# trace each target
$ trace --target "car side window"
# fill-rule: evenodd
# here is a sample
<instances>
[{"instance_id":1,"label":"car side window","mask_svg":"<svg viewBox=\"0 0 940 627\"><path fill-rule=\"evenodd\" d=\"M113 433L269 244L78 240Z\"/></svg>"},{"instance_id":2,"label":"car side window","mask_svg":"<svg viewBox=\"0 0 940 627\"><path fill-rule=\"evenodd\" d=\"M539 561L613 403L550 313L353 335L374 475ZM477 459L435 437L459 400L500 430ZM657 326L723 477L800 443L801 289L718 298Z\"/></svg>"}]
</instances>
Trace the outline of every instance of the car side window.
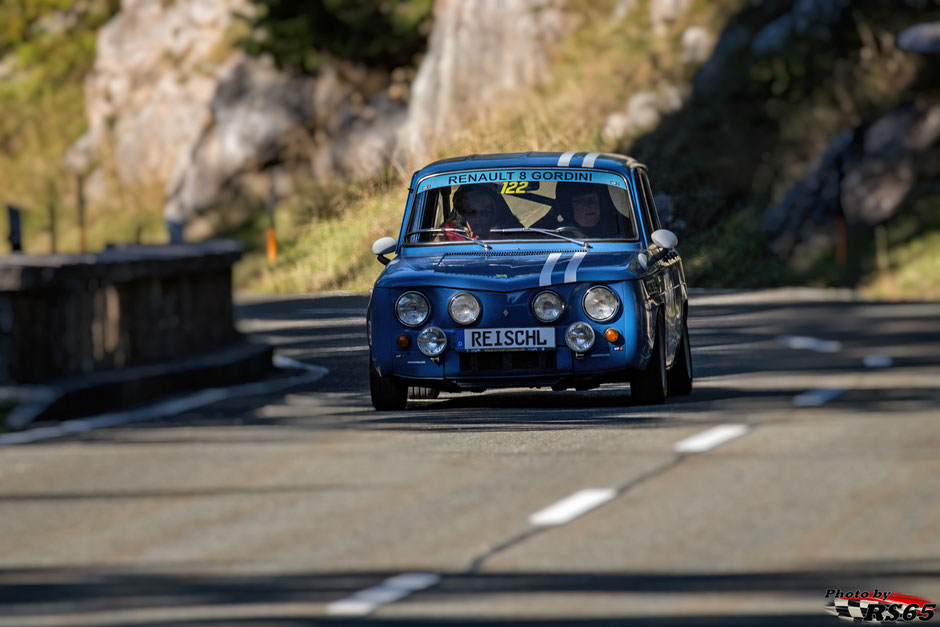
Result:
<instances>
[{"instance_id":1,"label":"car side window","mask_svg":"<svg viewBox=\"0 0 940 627\"><path fill-rule=\"evenodd\" d=\"M647 205L653 221L652 223L656 231L662 228L662 224L656 208L648 179L645 173L641 171L639 173L639 177Z\"/></svg>"}]
</instances>

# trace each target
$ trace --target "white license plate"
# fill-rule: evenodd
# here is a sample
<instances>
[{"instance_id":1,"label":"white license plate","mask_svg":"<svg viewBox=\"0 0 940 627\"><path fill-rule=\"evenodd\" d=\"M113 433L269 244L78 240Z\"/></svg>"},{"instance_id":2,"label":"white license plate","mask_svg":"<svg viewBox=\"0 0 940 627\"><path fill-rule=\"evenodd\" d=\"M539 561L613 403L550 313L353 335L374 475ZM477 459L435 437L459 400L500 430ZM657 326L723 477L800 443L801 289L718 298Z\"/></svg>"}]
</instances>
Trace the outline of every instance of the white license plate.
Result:
<instances>
[{"instance_id":1,"label":"white license plate","mask_svg":"<svg viewBox=\"0 0 940 627\"><path fill-rule=\"evenodd\" d=\"M458 329L456 350L472 351L491 350L548 350L555 349L555 328L540 327L537 328Z\"/></svg>"}]
</instances>

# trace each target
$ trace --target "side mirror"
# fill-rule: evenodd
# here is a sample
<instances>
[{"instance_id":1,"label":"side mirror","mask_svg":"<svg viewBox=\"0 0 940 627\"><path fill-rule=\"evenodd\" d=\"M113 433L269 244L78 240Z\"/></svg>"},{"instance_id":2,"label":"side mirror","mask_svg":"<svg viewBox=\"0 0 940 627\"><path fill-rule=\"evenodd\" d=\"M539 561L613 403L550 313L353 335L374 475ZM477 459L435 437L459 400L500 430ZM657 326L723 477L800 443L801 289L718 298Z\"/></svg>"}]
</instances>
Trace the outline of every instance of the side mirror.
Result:
<instances>
[{"instance_id":1,"label":"side mirror","mask_svg":"<svg viewBox=\"0 0 940 627\"><path fill-rule=\"evenodd\" d=\"M397 239L395 238L386 236L375 241L372 246L372 252L383 265L387 265L390 261L384 255L394 252L397 246Z\"/></svg>"},{"instance_id":2,"label":"side mirror","mask_svg":"<svg viewBox=\"0 0 940 627\"><path fill-rule=\"evenodd\" d=\"M656 263L668 254L670 250L674 249L677 244L678 240L677 236L671 231L664 229L655 230L651 235L651 239L654 245L660 249L648 260L651 264Z\"/></svg>"},{"instance_id":3,"label":"side mirror","mask_svg":"<svg viewBox=\"0 0 940 627\"><path fill-rule=\"evenodd\" d=\"M678 240L676 235L671 231L664 229L655 230L651 235L651 239L655 245L661 248L669 250L673 249L676 247Z\"/></svg>"}]
</instances>

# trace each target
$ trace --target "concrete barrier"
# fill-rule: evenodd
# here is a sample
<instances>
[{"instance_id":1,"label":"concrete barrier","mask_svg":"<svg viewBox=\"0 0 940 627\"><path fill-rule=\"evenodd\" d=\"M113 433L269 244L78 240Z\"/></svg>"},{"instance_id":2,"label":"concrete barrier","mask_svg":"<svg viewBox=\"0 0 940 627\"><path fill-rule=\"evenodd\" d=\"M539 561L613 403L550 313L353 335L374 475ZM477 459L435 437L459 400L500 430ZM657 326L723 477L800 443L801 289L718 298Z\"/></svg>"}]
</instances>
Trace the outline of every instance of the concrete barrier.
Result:
<instances>
[{"instance_id":1,"label":"concrete barrier","mask_svg":"<svg viewBox=\"0 0 940 627\"><path fill-rule=\"evenodd\" d=\"M0 257L0 385L50 384L74 391L86 389L85 380L101 387L107 381L113 399L121 404L154 396L185 384L170 377L175 370L184 374L195 363L215 354L216 366L204 368L200 384L223 384L210 374L214 371L233 377L232 359L251 359L252 365L243 371L255 377L263 372L265 360L270 364L270 348L246 346L234 327L231 279L232 267L244 251L240 243L220 240L188 245L148 246L125 246L94 254L31 256L14 254ZM153 373L156 384L147 386L139 373Z\"/></svg>"},{"instance_id":2,"label":"concrete barrier","mask_svg":"<svg viewBox=\"0 0 940 627\"><path fill-rule=\"evenodd\" d=\"M232 319L231 268L243 252L238 242L212 241L199 244L175 246L130 246L94 254L34 256L8 255L0 259L0 382L23 383L136 365L155 363L201 353L234 342L238 336Z\"/></svg>"}]
</instances>

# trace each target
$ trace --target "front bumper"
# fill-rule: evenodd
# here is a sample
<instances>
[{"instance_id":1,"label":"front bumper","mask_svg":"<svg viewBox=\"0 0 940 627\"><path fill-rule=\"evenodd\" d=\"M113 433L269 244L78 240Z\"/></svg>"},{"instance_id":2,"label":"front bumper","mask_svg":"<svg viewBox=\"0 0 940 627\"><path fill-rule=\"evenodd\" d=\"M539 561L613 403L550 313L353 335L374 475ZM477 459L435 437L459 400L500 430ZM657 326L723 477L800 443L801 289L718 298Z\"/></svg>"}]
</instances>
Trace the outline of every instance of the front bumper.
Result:
<instances>
[{"instance_id":1,"label":"front bumper","mask_svg":"<svg viewBox=\"0 0 940 627\"><path fill-rule=\"evenodd\" d=\"M613 319L602 323L591 321L580 308L581 297L592 284L587 283L551 286L567 303L566 311L558 321L549 325L538 322L530 311L530 300L543 288L507 293L471 291L483 302L483 313L475 328L521 328L538 326L554 328L555 350L531 351L522 350L473 352L456 350L458 327L446 314L446 304L459 290L432 288L421 290L431 302L432 312L430 319L418 328L408 328L400 324L392 312L394 302L401 293L417 289L387 290L386 294L374 293L369 315L371 352L373 363L380 374L399 377L415 384L454 390L515 387L590 387L599 383L626 380L629 371L641 367L649 351L645 346L644 316L633 291L633 282L626 281L618 283L605 283L619 295L620 307ZM595 331L595 344L583 354L577 354L565 344L565 332L574 321L586 321ZM424 328L432 325L441 328L447 337L447 349L437 358L427 357L417 349L417 335ZM400 349L395 342L400 334L409 337L412 343L408 349ZM614 343L605 339L605 331L610 328L616 329L620 337Z\"/></svg>"}]
</instances>

